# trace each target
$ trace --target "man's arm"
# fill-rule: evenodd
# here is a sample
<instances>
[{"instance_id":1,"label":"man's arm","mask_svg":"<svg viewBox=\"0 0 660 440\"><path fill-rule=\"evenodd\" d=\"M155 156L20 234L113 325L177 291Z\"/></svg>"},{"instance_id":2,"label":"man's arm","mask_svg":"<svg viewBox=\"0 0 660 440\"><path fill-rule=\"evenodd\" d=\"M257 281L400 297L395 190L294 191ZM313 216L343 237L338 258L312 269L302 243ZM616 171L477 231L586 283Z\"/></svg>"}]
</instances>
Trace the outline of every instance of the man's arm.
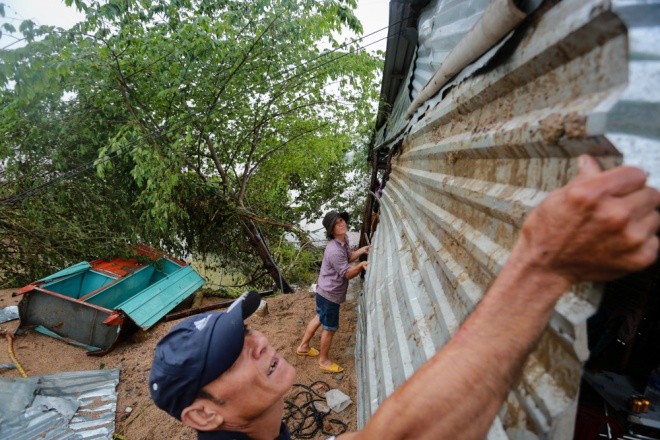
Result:
<instances>
[{"instance_id":1,"label":"man's arm","mask_svg":"<svg viewBox=\"0 0 660 440\"><path fill-rule=\"evenodd\" d=\"M349 280L359 275L362 271L367 269L368 263L369 262L363 261L348 269L344 276ZM369 254L369 246L363 246L355 251L351 252L349 259L349 264L355 261L362 255Z\"/></svg>"},{"instance_id":2,"label":"man's arm","mask_svg":"<svg viewBox=\"0 0 660 440\"><path fill-rule=\"evenodd\" d=\"M646 186L644 173L636 168L622 167L603 172L593 158L583 155L579 160L579 175L568 184L549 194L542 204L530 213L504 267L474 312L463 324L452 340L386 400L361 432L350 434L345 438L484 439L509 390L517 379L524 363L546 326L557 300L574 283L580 281L606 281L645 267L655 260L658 250L658 238L655 234L660 224L660 192Z\"/></svg>"},{"instance_id":3,"label":"man's arm","mask_svg":"<svg viewBox=\"0 0 660 440\"><path fill-rule=\"evenodd\" d=\"M349 268L346 272L344 276L345 278L349 280L359 275L362 270L366 270L368 263L367 261L363 261Z\"/></svg>"},{"instance_id":4,"label":"man's arm","mask_svg":"<svg viewBox=\"0 0 660 440\"><path fill-rule=\"evenodd\" d=\"M351 263L355 261L362 255L368 254L369 250L369 246L363 246L355 251L351 252L349 259L349 263Z\"/></svg>"}]
</instances>

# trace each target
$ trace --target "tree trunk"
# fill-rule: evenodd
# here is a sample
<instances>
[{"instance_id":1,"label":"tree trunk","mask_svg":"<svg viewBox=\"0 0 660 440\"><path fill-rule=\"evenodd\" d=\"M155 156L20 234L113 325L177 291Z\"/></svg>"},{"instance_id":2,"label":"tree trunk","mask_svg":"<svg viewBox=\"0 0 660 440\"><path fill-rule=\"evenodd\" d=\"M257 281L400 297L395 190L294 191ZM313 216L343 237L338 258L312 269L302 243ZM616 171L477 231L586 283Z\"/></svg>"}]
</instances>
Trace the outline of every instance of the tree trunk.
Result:
<instances>
[{"instance_id":1,"label":"tree trunk","mask_svg":"<svg viewBox=\"0 0 660 440\"><path fill-rule=\"evenodd\" d=\"M281 273L272 256L268 247L255 224L252 220L243 218L241 224L251 244L263 262L266 269L275 282L275 285L284 293L291 293L294 291Z\"/></svg>"}]
</instances>

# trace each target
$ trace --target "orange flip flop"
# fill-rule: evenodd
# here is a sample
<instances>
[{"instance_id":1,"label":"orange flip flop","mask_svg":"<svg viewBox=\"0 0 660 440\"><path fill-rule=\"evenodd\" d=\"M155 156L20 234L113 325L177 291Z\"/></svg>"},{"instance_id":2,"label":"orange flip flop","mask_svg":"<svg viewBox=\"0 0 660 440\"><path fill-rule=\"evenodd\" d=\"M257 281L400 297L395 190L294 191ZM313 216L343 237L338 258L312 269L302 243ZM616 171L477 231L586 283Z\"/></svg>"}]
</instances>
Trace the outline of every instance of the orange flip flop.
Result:
<instances>
[{"instance_id":1,"label":"orange flip flop","mask_svg":"<svg viewBox=\"0 0 660 440\"><path fill-rule=\"evenodd\" d=\"M339 373L344 371L344 369L337 364L333 362L330 366L327 367L322 365L319 365L321 371L325 373Z\"/></svg>"},{"instance_id":2,"label":"orange flip flop","mask_svg":"<svg viewBox=\"0 0 660 440\"><path fill-rule=\"evenodd\" d=\"M296 350L296 354L299 356L304 356L315 357L319 355L319 351L313 347L310 347L309 351L303 352Z\"/></svg>"}]
</instances>

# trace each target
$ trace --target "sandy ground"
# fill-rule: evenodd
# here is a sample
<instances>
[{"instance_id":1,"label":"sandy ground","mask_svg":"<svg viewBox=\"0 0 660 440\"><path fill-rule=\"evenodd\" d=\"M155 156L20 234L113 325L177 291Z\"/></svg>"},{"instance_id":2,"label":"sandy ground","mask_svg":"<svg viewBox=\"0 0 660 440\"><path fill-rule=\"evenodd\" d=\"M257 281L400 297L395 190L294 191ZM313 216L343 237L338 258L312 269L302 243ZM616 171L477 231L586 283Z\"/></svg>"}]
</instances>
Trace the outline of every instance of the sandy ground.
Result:
<instances>
[{"instance_id":1,"label":"sandy ground","mask_svg":"<svg viewBox=\"0 0 660 440\"><path fill-rule=\"evenodd\" d=\"M146 332L139 332L129 341L122 342L110 353L102 357L87 356L84 350L31 331L15 338L13 344L16 357L30 377L61 372L89 370L103 368L117 368L121 369L116 416L116 433L123 435L129 440L166 439L196 439L195 432L160 410L152 403L147 386L153 350L157 342L177 321L159 322ZM296 383L309 387L318 381L323 381L331 389L338 389L349 396L354 403L339 413L331 413L323 419L325 430L334 434L341 432L340 423L346 424L348 431L356 430L356 380L354 358L356 319L355 294L362 288L359 279L352 281L348 300L341 308L340 328L334 339L330 357L345 368L344 374L332 375L321 372L315 359L296 356L295 349L307 323L314 316L314 296L305 290L299 290L294 293L266 298L269 314L264 317L254 315L247 321L251 327L267 335L274 347L297 371ZM317 428L315 423L308 418L303 424L310 426L294 438L324 439L328 437L319 430L312 436L306 436ZM300 407L308 395L299 393L306 391L304 387L294 385L292 390L284 399L292 402L298 394L296 402ZM20 299L10 296L14 289L0 290L0 308L17 304ZM8 342L3 337L0 341L0 364L12 363L7 351ZM20 378L18 370L0 370L0 378ZM4 329L12 333L18 326L18 321L10 321L0 325ZM301 426L290 418L289 426L292 431ZM318 349L320 331L311 342ZM316 384L314 388L323 393L324 384ZM220 299L204 299L204 306ZM337 418L341 423L329 421Z\"/></svg>"}]
</instances>

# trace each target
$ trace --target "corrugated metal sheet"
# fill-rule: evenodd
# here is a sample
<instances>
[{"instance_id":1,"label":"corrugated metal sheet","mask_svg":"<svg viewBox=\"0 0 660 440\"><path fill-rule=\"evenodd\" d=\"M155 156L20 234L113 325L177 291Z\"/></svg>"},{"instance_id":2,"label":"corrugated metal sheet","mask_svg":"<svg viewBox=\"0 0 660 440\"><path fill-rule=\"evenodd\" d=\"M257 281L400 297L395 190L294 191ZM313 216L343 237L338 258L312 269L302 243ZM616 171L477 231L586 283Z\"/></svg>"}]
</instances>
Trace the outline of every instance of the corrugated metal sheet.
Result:
<instances>
[{"instance_id":1,"label":"corrugated metal sheet","mask_svg":"<svg viewBox=\"0 0 660 440\"><path fill-rule=\"evenodd\" d=\"M9 306L1 308L0 309L0 323L2 323L13 320L18 319L18 307L16 306Z\"/></svg>"},{"instance_id":2,"label":"corrugated metal sheet","mask_svg":"<svg viewBox=\"0 0 660 440\"><path fill-rule=\"evenodd\" d=\"M421 12L418 25L418 45L413 48L409 41L399 42L391 38L391 29L383 83L383 88L388 84L388 90L398 84L398 92L389 91L389 95L382 93L383 100L395 95L395 100L386 101L389 105L381 105L380 113L386 110L390 118L381 127L382 117L377 122L377 135L374 144L378 146L389 140L399 137L400 132L406 125L405 111L428 85L432 78L455 47L480 20L491 2L487 0L446 0L434 2L427 8ZM388 64L410 62L411 58L397 59L388 52L392 48L403 47L407 47L407 52L414 52L405 80L393 81L387 68ZM535 9L539 0L528 0L530 10ZM405 8L405 2L396 2L399 8ZM398 66L399 76L404 67Z\"/></svg>"},{"instance_id":3,"label":"corrugated metal sheet","mask_svg":"<svg viewBox=\"0 0 660 440\"><path fill-rule=\"evenodd\" d=\"M15 440L31 440L36 438L46 440L81 439L111 439L114 432L117 394L116 389L119 382L119 369L61 373L24 379L0 379L0 387L3 391L3 397L0 401L0 407L3 417L0 417L0 437ZM51 408L58 407L57 411Z\"/></svg>"},{"instance_id":4,"label":"corrugated metal sheet","mask_svg":"<svg viewBox=\"0 0 660 440\"><path fill-rule=\"evenodd\" d=\"M412 78L412 91L413 99L420 92L439 68L446 57L463 37L479 19L491 0L447 0L435 2L421 13L419 23L419 42L416 57L414 74Z\"/></svg>"},{"instance_id":5,"label":"corrugated metal sheet","mask_svg":"<svg viewBox=\"0 0 660 440\"><path fill-rule=\"evenodd\" d=\"M623 151L627 161L647 169L654 184L660 177L660 137L658 125L660 58L658 4L639 1L614 2L614 11L605 0L567 0L560 2L545 2L532 14L484 68L453 86L444 97L438 96L424 104L422 117L409 124L381 200L381 213L360 308L357 351L359 382L359 423L361 427L382 401L448 341L479 300L506 260L525 215L551 191L567 182L576 172L575 158L584 153L596 155L606 167L621 163ZM596 285L577 285L558 302L549 327L526 366L520 383L511 391L487 438L572 438L582 364L588 356L585 321L596 309L601 294ZM427 10L440 10L435 2Z\"/></svg>"},{"instance_id":6,"label":"corrugated metal sheet","mask_svg":"<svg viewBox=\"0 0 660 440\"><path fill-rule=\"evenodd\" d=\"M45 277L36 282L43 282L43 283L78 273L88 270L91 266L89 262L80 262L55 273Z\"/></svg>"},{"instance_id":7,"label":"corrugated metal sheet","mask_svg":"<svg viewBox=\"0 0 660 440\"><path fill-rule=\"evenodd\" d=\"M390 25L388 29L388 35L386 49L386 57L383 69L385 73L381 87L381 102L393 102L406 76L414 52L417 39L417 32L413 26L416 22L417 12L429 3L429 0L405 0L403 1L390 1L389 8ZM376 127L380 127L389 113L389 109L381 106L378 111Z\"/></svg>"},{"instance_id":8,"label":"corrugated metal sheet","mask_svg":"<svg viewBox=\"0 0 660 440\"><path fill-rule=\"evenodd\" d=\"M191 266L184 266L139 293L129 298L116 308L126 313L138 326L145 330L152 326L184 300L204 285L204 281Z\"/></svg>"},{"instance_id":9,"label":"corrugated metal sheet","mask_svg":"<svg viewBox=\"0 0 660 440\"><path fill-rule=\"evenodd\" d=\"M393 139L406 128L408 122L405 118L406 112L411 103L410 95L407 87L401 87L395 101L393 106L390 111L390 118L387 122L376 134L375 145L380 145L389 139ZM410 78L412 74L413 63L411 65L407 77Z\"/></svg>"},{"instance_id":10,"label":"corrugated metal sheet","mask_svg":"<svg viewBox=\"0 0 660 440\"><path fill-rule=\"evenodd\" d=\"M624 21L628 29L630 57L628 85L612 109L607 113L606 132L608 138L624 156L625 163L643 168L649 172L649 182L656 187L660 187L660 35L658 28L660 24L660 2L656 1L631 0L627 1L615 1L613 5L614 12Z\"/></svg>"}]
</instances>

